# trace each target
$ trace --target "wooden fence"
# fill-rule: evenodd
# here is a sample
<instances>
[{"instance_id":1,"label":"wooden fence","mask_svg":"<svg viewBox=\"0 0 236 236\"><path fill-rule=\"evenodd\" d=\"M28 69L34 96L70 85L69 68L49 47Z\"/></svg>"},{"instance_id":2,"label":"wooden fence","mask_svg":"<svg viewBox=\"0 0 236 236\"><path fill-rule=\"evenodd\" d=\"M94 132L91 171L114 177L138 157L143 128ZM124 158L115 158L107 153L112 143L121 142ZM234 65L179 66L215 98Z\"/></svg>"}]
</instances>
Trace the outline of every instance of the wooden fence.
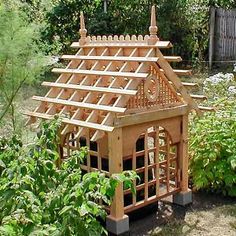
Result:
<instances>
[{"instance_id":1,"label":"wooden fence","mask_svg":"<svg viewBox=\"0 0 236 236\"><path fill-rule=\"evenodd\" d=\"M211 8L210 25L210 30L209 57L210 67L211 67L213 61L236 61L236 9L230 10L226 10L219 8Z\"/></svg>"}]
</instances>

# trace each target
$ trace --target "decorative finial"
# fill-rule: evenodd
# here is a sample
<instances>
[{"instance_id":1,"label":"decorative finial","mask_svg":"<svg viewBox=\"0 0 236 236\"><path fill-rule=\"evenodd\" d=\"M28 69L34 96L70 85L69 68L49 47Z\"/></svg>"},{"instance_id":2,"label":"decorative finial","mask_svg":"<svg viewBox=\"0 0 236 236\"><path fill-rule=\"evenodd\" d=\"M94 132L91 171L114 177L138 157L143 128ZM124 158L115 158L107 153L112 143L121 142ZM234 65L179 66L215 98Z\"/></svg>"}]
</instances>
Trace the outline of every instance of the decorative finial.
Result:
<instances>
[{"instance_id":1,"label":"decorative finial","mask_svg":"<svg viewBox=\"0 0 236 236\"><path fill-rule=\"evenodd\" d=\"M153 4L151 11L151 24L149 28L150 36L149 44L150 42L150 44L154 44L160 39L157 36L158 26L157 28L156 19L156 12L155 7Z\"/></svg>"},{"instance_id":2,"label":"decorative finial","mask_svg":"<svg viewBox=\"0 0 236 236\"><path fill-rule=\"evenodd\" d=\"M80 31L79 29L80 38L79 43L82 45L86 43L86 37L87 31L85 27L84 16L82 11L81 10L80 17Z\"/></svg>"}]
</instances>

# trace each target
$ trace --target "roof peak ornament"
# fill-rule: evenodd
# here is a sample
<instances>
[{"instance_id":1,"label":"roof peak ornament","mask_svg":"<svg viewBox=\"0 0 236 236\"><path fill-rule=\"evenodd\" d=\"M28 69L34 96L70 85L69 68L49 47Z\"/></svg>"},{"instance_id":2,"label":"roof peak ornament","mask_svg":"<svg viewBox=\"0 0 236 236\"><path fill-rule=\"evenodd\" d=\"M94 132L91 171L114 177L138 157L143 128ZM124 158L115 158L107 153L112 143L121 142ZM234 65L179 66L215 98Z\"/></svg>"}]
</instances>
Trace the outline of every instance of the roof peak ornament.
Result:
<instances>
[{"instance_id":1,"label":"roof peak ornament","mask_svg":"<svg viewBox=\"0 0 236 236\"><path fill-rule=\"evenodd\" d=\"M80 45L84 45L86 42L86 37L87 31L85 27L84 16L82 10L80 13L80 28L79 32L80 36L80 40L79 41Z\"/></svg>"},{"instance_id":2,"label":"roof peak ornament","mask_svg":"<svg viewBox=\"0 0 236 236\"><path fill-rule=\"evenodd\" d=\"M156 12L155 5L153 5L151 11L151 23L149 29L150 35L149 44L154 44L160 39L157 36L158 26L157 28L156 17Z\"/></svg>"}]
</instances>

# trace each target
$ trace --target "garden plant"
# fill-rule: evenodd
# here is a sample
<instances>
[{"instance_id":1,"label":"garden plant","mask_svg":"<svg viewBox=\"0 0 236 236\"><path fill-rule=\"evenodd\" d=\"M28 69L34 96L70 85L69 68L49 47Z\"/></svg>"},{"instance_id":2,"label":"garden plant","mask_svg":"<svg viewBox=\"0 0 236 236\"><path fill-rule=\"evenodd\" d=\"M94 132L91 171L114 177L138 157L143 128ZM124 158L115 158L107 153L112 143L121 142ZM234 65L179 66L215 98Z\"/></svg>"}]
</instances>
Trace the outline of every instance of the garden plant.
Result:
<instances>
[{"instance_id":1,"label":"garden plant","mask_svg":"<svg viewBox=\"0 0 236 236\"><path fill-rule=\"evenodd\" d=\"M19 138L14 136L10 139L1 138L0 143L0 235L6 236L47 235L78 235L83 236L105 235L106 233L102 223L106 216L106 211L99 203L103 202L106 206L110 204L116 188L119 183L123 182L125 188L131 187L133 194L135 190L132 187L133 180L136 178L136 174L131 171L127 171L120 174L115 174L108 178L103 174L98 172L89 173L82 175L80 164L86 157L87 152L86 148L73 154L68 160L63 161L60 166L57 165L59 156L58 151L58 130L60 126L60 120L58 118L49 123L43 123L34 143L28 146L24 146Z\"/></svg>"},{"instance_id":2,"label":"garden plant","mask_svg":"<svg viewBox=\"0 0 236 236\"><path fill-rule=\"evenodd\" d=\"M233 74L227 74L219 73L204 80L204 90L209 96L209 103L215 107L216 112L211 113L207 113L202 117L193 119L190 129L190 154L191 158L190 165L190 170L194 186L198 189L203 189L220 193L225 195L236 196L236 117L236 106L235 102L236 94L236 82Z\"/></svg>"}]
</instances>

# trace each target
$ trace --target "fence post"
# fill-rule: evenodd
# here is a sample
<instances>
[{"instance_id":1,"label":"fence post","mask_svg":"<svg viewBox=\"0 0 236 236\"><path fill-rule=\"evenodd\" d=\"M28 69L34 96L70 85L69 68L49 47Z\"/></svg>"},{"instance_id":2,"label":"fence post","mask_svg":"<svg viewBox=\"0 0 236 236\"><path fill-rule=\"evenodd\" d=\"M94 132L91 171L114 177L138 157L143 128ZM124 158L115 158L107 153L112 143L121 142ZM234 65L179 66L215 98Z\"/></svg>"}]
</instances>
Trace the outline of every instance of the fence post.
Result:
<instances>
[{"instance_id":1,"label":"fence post","mask_svg":"<svg viewBox=\"0 0 236 236\"><path fill-rule=\"evenodd\" d=\"M209 68L211 71L213 59L214 53L214 41L215 25L215 13L216 11L214 7L211 7L210 10L210 19L209 26L210 24L209 39Z\"/></svg>"}]
</instances>

